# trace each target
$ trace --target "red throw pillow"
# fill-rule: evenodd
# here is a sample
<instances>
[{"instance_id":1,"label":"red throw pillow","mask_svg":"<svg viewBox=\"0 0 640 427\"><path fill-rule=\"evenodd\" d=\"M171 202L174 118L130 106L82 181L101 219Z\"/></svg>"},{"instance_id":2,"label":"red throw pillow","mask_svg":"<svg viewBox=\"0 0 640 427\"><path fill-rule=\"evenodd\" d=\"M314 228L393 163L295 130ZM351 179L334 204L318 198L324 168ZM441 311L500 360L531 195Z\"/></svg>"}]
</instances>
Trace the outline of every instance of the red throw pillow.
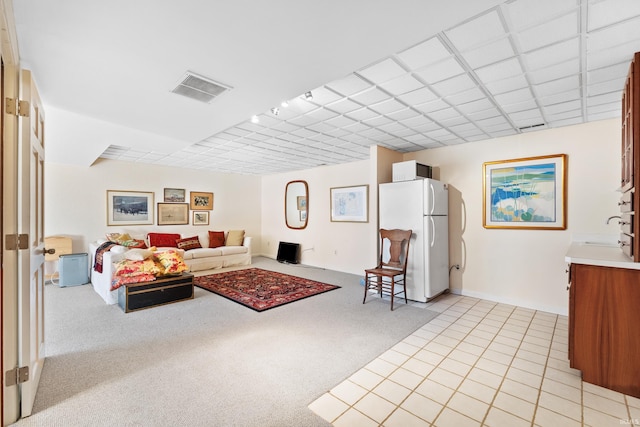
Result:
<instances>
[{"instance_id":1,"label":"red throw pillow","mask_svg":"<svg viewBox=\"0 0 640 427\"><path fill-rule=\"evenodd\" d=\"M194 237L190 237L182 239L178 239L176 242L177 246L179 249L188 250L202 247L197 236L192 236Z\"/></svg>"},{"instance_id":2,"label":"red throw pillow","mask_svg":"<svg viewBox=\"0 0 640 427\"><path fill-rule=\"evenodd\" d=\"M164 233L148 233L147 237L148 237L150 247L177 247L177 240L181 239L180 234Z\"/></svg>"},{"instance_id":3,"label":"red throw pillow","mask_svg":"<svg viewBox=\"0 0 640 427\"><path fill-rule=\"evenodd\" d=\"M215 248L226 245L225 244L225 239L224 232L222 231L210 231L208 232L209 236L209 247L211 248Z\"/></svg>"}]
</instances>

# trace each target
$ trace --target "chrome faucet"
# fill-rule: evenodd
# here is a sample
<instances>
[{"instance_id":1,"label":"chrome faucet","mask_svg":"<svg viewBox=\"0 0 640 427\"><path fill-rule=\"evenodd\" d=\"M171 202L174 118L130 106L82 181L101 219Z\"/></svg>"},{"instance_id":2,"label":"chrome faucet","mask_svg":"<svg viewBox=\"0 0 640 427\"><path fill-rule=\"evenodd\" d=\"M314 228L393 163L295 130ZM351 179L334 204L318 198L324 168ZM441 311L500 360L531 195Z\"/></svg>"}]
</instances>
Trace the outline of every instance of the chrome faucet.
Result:
<instances>
[{"instance_id":1,"label":"chrome faucet","mask_svg":"<svg viewBox=\"0 0 640 427\"><path fill-rule=\"evenodd\" d=\"M606 221L606 224L609 224L612 219L616 218L621 219L621 216L613 216L609 217Z\"/></svg>"}]
</instances>

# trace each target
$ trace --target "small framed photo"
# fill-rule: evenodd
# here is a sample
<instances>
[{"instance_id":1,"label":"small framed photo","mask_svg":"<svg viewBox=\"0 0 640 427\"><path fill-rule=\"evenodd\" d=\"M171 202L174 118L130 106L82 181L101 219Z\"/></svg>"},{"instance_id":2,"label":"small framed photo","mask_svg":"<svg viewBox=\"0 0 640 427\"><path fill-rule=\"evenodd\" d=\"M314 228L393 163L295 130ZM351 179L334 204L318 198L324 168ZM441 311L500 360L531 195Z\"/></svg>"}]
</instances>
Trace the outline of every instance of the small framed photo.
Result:
<instances>
[{"instance_id":1,"label":"small framed photo","mask_svg":"<svg viewBox=\"0 0 640 427\"><path fill-rule=\"evenodd\" d=\"M566 230L566 192L567 187L566 154L551 155L487 162L483 164L483 224L484 228L503 229Z\"/></svg>"},{"instance_id":2,"label":"small framed photo","mask_svg":"<svg viewBox=\"0 0 640 427\"><path fill-rule=\"evenodd\" d=\"M190 192L190 206L192 210L213 210L213 201L214 195L210 192Z\"/></svg>"},{"instance_id":3,"label":"small framed photo","mask_svg":"<svg viewBox=\"0 0 640 427\"><path fill-rule=\"evenodd\" d=\"M164 202L173 203L185 203L185 193L186 193L185 189L169 188L164 188Z\"/></svg>"},{"instance_id":4,"label":"small framed photo","mask_svg":"<svg viewBox=\"0 0 640 427\"><path fill-rule=\"evenodd\" d=\"M192 225L196 226L197 225L209 225L209 217L210 213L207 211L192 211L193 216L192 217Z\"/></svg>"},{"instance_id":5,"label":"small framed photo","mask_svg":"<svg viewBox=\"0 0 640 427\"><path fill-rule=\"evenodd\" d=\"M368 222L368 185L362 185L358 186L330 188L331 210L331 222Z\"/></svg>"},{"instance_id":6,"label":"small framed photo","mask_svg":"<svg viewBox=\"0 0 640 427\"><path fill-rule=\"evenodd\" d=\"M148 192L124 191L107 190L107 226L128 225L152 225L154 222L153 207L154 209L154 192Z\"/></svg>"},{"instance_id":7,"label":"small framed photo","mask_svg":"<svg viewBox=\"0 0 640 427\"><path fill-rule=\"evenodd\" d=\"M158 211L158 225L183 225L189 223L188 213L189 209L189 205L186 203L157 203Z\"/></svg>"}]
</instances>

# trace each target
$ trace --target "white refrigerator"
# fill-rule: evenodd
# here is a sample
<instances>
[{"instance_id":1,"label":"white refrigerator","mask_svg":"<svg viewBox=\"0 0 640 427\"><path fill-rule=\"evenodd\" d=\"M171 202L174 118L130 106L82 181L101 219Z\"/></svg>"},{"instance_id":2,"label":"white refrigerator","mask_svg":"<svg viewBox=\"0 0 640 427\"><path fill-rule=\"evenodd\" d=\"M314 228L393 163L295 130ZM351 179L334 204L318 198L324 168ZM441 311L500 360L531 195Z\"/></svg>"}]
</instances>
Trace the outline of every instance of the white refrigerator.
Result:
<instances>
[{"instance_id":1,"label":"white refrigerator","mask_svg":"<svg viewBox=\"0 0 640 427\"><path fill-rule=\"evenodd\" d=\"M410 181L394 182L379 185L379 214L380 228L389 229L409 229L413 231L409 249L406 284L407 290L407 298L416 301L425 302L437 296L449 288L448 229L448 188L444 183L431 179L418 179Z\"/></svg>"}]
</instances>

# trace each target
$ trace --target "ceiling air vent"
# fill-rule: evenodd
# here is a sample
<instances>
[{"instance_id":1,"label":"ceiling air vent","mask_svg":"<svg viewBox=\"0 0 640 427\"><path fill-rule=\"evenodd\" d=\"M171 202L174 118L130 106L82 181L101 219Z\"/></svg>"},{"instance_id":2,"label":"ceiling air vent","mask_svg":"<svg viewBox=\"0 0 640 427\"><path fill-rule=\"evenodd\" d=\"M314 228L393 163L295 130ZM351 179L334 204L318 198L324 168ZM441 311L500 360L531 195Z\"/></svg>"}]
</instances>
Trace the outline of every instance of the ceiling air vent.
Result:
<instances>
[{"instance_id":1,"label":"ceiling air vent","mask_svg":"<svg viewBox=\"0 0 640 427\"><path fill-rule=\"evenodd\" d=\"M214 99L223 93L231 89L231 87L224 85L207 78L203 77L191 72L187 72L178 84L178 86L171 91L174 93L179 94L198 101L206 103L210 103Z\"/></svg>"}]
</instances>

